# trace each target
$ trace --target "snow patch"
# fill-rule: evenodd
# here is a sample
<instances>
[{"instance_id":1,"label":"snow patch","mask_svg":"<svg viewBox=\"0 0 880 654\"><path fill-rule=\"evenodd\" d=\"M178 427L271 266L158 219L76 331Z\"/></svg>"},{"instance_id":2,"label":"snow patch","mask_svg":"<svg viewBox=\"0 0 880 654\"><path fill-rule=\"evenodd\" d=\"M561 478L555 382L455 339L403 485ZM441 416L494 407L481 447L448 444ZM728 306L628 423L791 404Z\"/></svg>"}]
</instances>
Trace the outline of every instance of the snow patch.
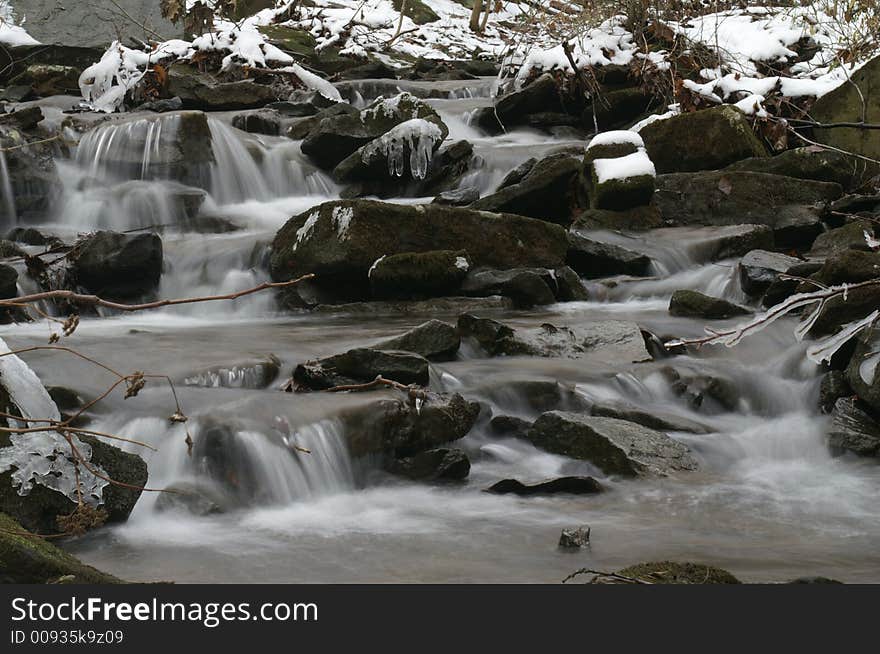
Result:
<instances>
[{"instance_id":1,"label":"snow patch","mask_svg":"<svg viewBox=\"0 0 880 654\"><path fill-rule=\"evenodd\" d=\"M642 137L638 134L629 130L612 130L605 132L599 133L592 138L588 146L588 150L595 146L600 146L626 144L631 144L638 148L644 148L644 143Z\"/></svg>"},{"instance_id":2,"label":"snow patch","mask_svg":"<svg viewBox=\"0 0 880 654\"><path fill-rule=\"evenodd\" d=\"M656 177L655 166L643 149L635 153L617 158L597 159L592 162L596 175L599 184L614 180L624 180L644 176Z\"/></svg>"},{"instance_id":3,"label":"snow patch","mask_svg":"<svg viewBox=\"0 0 880 654\"><path fill-rule=\"evenodd\" d=\"M354 210L350 207L335 207L332 212L332 217L331 219L337 231L337 236L339 240L345 240L348 235L348 231L351 221L354 216Z\"/></svg>"},{"instance_id":4,"label":"snow patch","mask_svg":"<svg viewBox=\"0 0 880 654\"><path fill-rule=\"evenodd\" d=\"M296 233L296 238L291 250L295 251L300 246L302 242L309 237L319 219L320 215L320 211L315 211L309 215L302 227L299 228Z\"/></svg>"}]
</instances>

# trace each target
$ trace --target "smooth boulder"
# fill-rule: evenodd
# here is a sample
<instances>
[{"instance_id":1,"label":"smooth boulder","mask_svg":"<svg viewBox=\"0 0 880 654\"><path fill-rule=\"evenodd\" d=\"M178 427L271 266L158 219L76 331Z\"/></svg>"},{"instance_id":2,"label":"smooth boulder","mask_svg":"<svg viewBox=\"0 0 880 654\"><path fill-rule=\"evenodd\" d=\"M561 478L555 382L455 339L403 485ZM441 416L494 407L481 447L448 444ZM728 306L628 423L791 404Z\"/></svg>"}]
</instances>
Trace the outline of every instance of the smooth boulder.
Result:
<instances>
[{"instance_id":1,"label":"smooth boulder","mask_svg":"<svg viewBox=\"0 0 880 654\"><path fill-rule=\"evenodd\" d=\"M415 353L433 361L446 361L455 357L460 347L461 338L455 326L439 320L432 319L415 327L399 336L384 340L375 345L377 349L406 351Z\"/></svg>"},{"instance_id":2,"label":"smooth boulder","mask_svg":"<svg viewBox=\"0 0 880 654\"><path fill-rule=\"evenodd\" d=\"M79 242L68 256L71 262L71 269L77 282L93 293L109 298L123 299L140 297L156 290L162 273L163 257L162 241L158 235L150 233L128 234L100 230Z\"/></svg>"},{"instance_id":3,"label":"smooth boulder","mask_svg":"<svg viewBox=\"0 0 880 654\"><path fill-rule=\"evenodd\" d=\"M666 475L682 471L691 471L697 469L697 463L686 446L674 440L664 433L629 422L613 418L595 417L574 413L552 411L541 415L528 432L528 439L538 447L550 452L591 462L606 474L630 477L649 475Z\"/></svg>"}]
</instances>

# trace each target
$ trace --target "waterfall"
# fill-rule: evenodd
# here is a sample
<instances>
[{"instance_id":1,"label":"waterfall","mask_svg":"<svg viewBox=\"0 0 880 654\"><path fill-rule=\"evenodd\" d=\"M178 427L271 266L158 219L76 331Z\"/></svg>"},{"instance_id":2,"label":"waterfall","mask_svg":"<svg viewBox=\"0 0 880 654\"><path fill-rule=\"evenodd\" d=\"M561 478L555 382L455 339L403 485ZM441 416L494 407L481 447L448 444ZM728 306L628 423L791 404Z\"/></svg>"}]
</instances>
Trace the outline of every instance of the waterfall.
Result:
<instances>
[{"instance_id":1,"label":"waterfall","mask_svg":"<svg viewBox=\"0 0 880 654\"><path fill-rule=\"evenodd\" d=\"M13 188L10 176L6 157L4 152L0 149L0 192L2 195L3 225L10 226L17 224L17 214Z\"/></svg>"}]
</instances>

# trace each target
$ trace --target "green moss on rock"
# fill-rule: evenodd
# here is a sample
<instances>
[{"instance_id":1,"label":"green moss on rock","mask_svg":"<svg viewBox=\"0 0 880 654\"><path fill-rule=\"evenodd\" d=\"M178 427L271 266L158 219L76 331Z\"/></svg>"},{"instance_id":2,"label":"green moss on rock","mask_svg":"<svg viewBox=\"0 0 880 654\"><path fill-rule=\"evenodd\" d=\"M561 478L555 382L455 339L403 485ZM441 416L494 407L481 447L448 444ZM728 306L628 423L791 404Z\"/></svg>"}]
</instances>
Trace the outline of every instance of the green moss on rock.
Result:
<instances>
[{"instance_id":1,"label":"green moss on rock","mask_svg":"<svg viewBox=\"0 0 880 654\"><path fill-rule=\"evenodd\" d=\"M115 576L105 573L85 564L48 541L30 534L21 525L6 514L0 513L0 583L80 583L113 584L126 583Z\"/></svg>"},{"instance_id":2,"label":"green moss on rock","mask_svg":"<svg viewBox=\"0 0 880 654\"><path fill-rule=\"evenodd\" d=\"M655 584L741 584L739 580L728 571L708 565L686 562L661 561L641 563L619 570L617 574L638 579Z\"/></svg>"}]
</instances>

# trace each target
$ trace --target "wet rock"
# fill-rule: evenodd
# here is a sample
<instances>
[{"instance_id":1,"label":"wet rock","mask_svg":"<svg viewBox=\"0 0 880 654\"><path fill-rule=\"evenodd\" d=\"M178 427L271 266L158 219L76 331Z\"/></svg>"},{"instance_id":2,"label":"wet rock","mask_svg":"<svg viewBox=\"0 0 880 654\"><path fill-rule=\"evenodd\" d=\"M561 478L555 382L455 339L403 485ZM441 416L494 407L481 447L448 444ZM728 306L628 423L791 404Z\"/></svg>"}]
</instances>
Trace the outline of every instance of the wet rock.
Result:
<instances>
[{"instance_id":1,"label":"wet rock","mask_svg":"<svg viewBox=\"0 0 880 654\"><path fill-rule=\"evenodd\" d=\"M601 230L605 229L642 232L651 229L663 227L664 223L657 207L653 203L648 205L636 207L623 211L614 211L598 209L586 209L577 216L572 226L573 229L586 230Z\"/></svg>"},{"instance_id":2,"label":"wet rock","mask_svg":"<svg viewBox=\"0 0 880 654\"><path fill-rule=\"evenodd\" d=\"M134 298L150 293L157 288L161 276L163 259L162 241L157 235L148 233L134 234L123 234L106 231L99 231L81 240L68 255L77 282L95 294L109 298Z\"/></svg>"},{"instance_id":3,"label":"wet rock","mask_svg":"<svg viewBox=\"0 0 880 654\"><path fill-rule=\"evenodd\" d=\"M441 314L445 316L462 312L503 311L513 309L513 304L509 299L498 296L487 298L449 297L433 298L429 300L416 301L366 302L357 302L338 304L320 304L313 307L314 311L322 313L386 315L391 316L404 316L411 315L421 317L427 314Z\"/></svg>"},{"instance_id":4,"label":"wet rock","mask_svg":"<svg viewBox=\"0 0 880 654\"><path fill-rule=\"evenodd\" d=\"M670 366L660 370L661 374L666 378L670 385L671 390L695 409L711 413L721 411L732 412L741 409L741 396L738 386L729 378L714 375L682 374Z\"/></svg>"},{"instance_id":5,"label":"wet rock","mask_svg":"<svg viewBox=\"0 0 880 654\"><path fill-rule=\"evenodd\" d=\"M544 269L531 269L491 270L482 269L468 272L461 285L461 292L465 295L484 297L499 295L510 298L516 307L523 308L552 304L557 300L554 292L555 282L551 272Z\"/></svg>"},{"instance_id":6,"label":"wet rock","mask_svg":"<svg viewBox=\"0 0 880 654\"><path fill-rule=\"evenodd\" d=\"M252 79L248 79L226 82L218 82L214 76L202 72L187 63L181 62L170 65L168 72L167 92L171 96L180 98L184 108L211 111L224 111L257 108L282 99L282 92L272 86L258 83Z\"/></svg>"},{"instance_id":7,"label":"wet rock","mask_svg":"<svg viewBox=\"0 0 880 654\"><path fill-rule=\"evenodd\" d=\"M35 228L15 227L7 234L7 238L12 241L34 246L42 246L51 244L54 238L45 235Z\"/></svg>"},{"instance_id":8,"label":"wet rock","mask_svg":"<svg viewBox=\"0 0 880 654\"><path fill-rule=\"evenodd\" d=\"M334 168L358 149L384 134L402 122L416 118L424 119L434 123L441 129L441 140L447 136L448 129L434 109L422 101L408 93L402 93L396 97L388 99L380 98L366 108L355 115L347 112L334 115L325 115L305 138L301 146L302 151L319 166L326 169Z\"/></svg>"},{"instance_id":9,"label":"wet rock","mask_svg":"<svg viewBox=\"0 0 880 654\"><path fill-rule=\"evenodd\" d=\"M466 454L461 450L457 449L439 448L418 453L412 456L394 460L385 468L393 474L415 480L464 480L470 472L470 462Z\"/></svg>"},{"instance_id":10,"label":"wet rock","mask_svg":"<svg viewBox=\"0 0 880 654\"><path fill-rule=\"evenodd\" d=\"M138 455L125 452L94 437L80 434L78 439L92 448L90 462L105 471L109 477L130 487L112 484L104 487L101 507L108 512L107 522L121 522L126 520L140 496L142 487L147 483L147 465ZM36 483L27 496L19 496L17 488L12 487L11 470L0 474L0 511L7 514L19 522L27 529L44 534L58 533L60 529L56 522L57 516L70 514L76 507L76 503L63 494ZM0 447L8 444L8 437L0 437Z\"/></svg>"},{"instance_id":11,"label":"wet rock","mask_svg":"<svg viewBox=\"0 0 880 654\"><path fill-rule=\"evenodd\" d=\"M755 249L769 249L774 247L774 238L773 231L765 225L744 224L719 227L685 228L676 227L653 230L651 235L668 242L674 242L680 238L689 240L688 252L695 259L701 261L715 261L742 256Z\"/></svg>"},{"instance_id":12,"label":"wet rock","mask_svg":"<svg viewBox=\"0 0 880 654\"><path fill-rule=\"evenodd\" d=\"M378 376L404 384L428 385L429 377L429 363L424 357L410 352L390 351L362 348L355 348L344 353L300 364L294 369L293 378L299 387L315 390L321 390L338 386L366 383L372 381Z\"/></svg>"},{"instance_id":13,"label":"wet rock","mask_svg":"<svg viewBox=\"0 0 880 654\"><path fill-rule=\"evenodd\" d=\"M800 282L794 279L777 279L768 287L762 299L762 306L769 307L776 305L795 293L800 283ZM804 262L793 266L786 271L786 275L802 278L815 274L822 266L822 262Z\"/></svg>"},{"instance_id":14,"label":"wet rock","mask_svg":"<svg viewBox=\"0 0 880 654\"><path fill-rule=\"evenodd\" d=\"M846 370L846 380L856 395L876 413L880 415L880 368L880 358L873 355L880 350L880 328L875 327L860 334L856 341L856 346ZM874 308L880 305L875 304Z\"/></svg>"},{"instance_id":15,"label":"wet rock","mask_svg":"<svg viewBox=\"0 0 880 654\"><path fill-rule=\"evenodd\" d=\"M880 457L880 423L866 411L866 406L860 403L857 398L840 398L835 403L831 415L832 419L828 435L828 444L834 454L852 453L864 457Z\"/></svg>"},{"instance_id":16,"label":"wet rock","mask_svg":"<svg viewBox=\"0 0 880 654\"><path fill-rule=\"evenodd\" d=\"M651 259L645 255L614 244L600 241L577 232L568 232L568 249L566 255L566 264L578 274L589 279L618 275L647 276L651 274L652 268Z\"/></svg>"},{"instance_id":17,"label":"wet rock","mask_svg":"<svg viewBox=\"0 0 880 654\"><path fill-rule=\"evenodd\" d=\"M670 299L669 310L670 315L684 317L691 317L710 320L725 319L750 314L748 309L719 298L712 297L696 291L684 289L675 291Z\"/></svg>"},{"instance_id":18,"label":"wet rock","mask_svg":"<svg viewBox=\"0 0 880 654\"><path fill-rule=\"evenodd\" d=\"M850 249L869 251L864 234L866 230L871 234L874 226L872 222L867 220L855 220L840 227L832 229L820 234L815 240L809 252L809 256L814 258L831 256Z\"/></svg>"},{"instance_id":19,"label":"wet rock","mask_svg":"<svg viewBox=\"0 0 880 654\"><path fill-rule=\"evenodd\" d=\"M750 296L762 295L778 278L780 274L785 274L791 267L801 263L798 259L779 253L762 250L752 250L743 257L738 266L740 285L743 291Z\"/></svg>"},{"instance_id":20,"label":"wet rock","mask_svg":"<svg viewBox=\"0 0 880 654\"><path fill-rule=\"evenodd\" d=\"M511 380L479 387L476 392L486 397L499 406L514 410L526 409L534 412L541 413L552 410L582 411L587 409L588 405L582 396L577 393L574 387L563 384L556 381L542 380Z\"/></svg>"},{"instance_id":21,"label":"wet rock","mask_svg":"<svg viewBox=\"0 0 880 654\"><path fill-rule=\"evenodd\" d=\"M770 173L800 179L838 183L844 188L851 188L860 176L858 160L842 153L815 146L809 146L787 150L772 157L762 156L742 160L727 167L726 170Z\"/></svg>"},{"instance_id":22,"label":"wet rock","mask_svg":"<svg viewBox=\"0 0 880 654\"><path fill-rule=\"evenodd\" d=\"M426 252L410 252L385 256L377 260L369 270L369 278L372 296L377 299L400 299L404 300L423 299L428 297L456 295L461 287L470 267L467 252L463 250L438 250Z\"/></svg>"},{"instance_id":23,"label":"wet rock","mask_svg":"<svg viewBox=\"0 0 880 654\"><path fill-rule=\"evenodd\" d=\"M445 191L436 196L431 203L453 206L465 206L477 201L480 197L479 190L471 186L459 189Z\"/></svg>"},{"instance_id":24,"label":"wet rock","mask_svg":"<svg viewBox=\"0 0 880 654\"><path fill-rule=\"evenodd\" d=\"M357 458L370 454L385 453L399 458L413 455L462 438L470 431L480 412L479 404L466 400L459 394L438 394L430 393L418 408L406 399L380 400L340 414L345 426L344 434L352 457Z\"/></svg>"},{"instance_id":25,"label":"wet rock","mask_svg":"<svg viewBox=\"0 0 880 654\"><path fill-rule=\"evenodd\" d=\"M600 132L610 130L622 128L631 125L642 117L646 116L658 107L658 97L650 92L637 87L629 87L605 91L601 95L601 99L595 103L595 124L593 106L589 106L581 113L581 121L585 128L592 131L597 123Z\"/></svg>"},{"instance_id":26,"label":"wet rock","mask_svg":"<svg viewBox=\"0 0 880 654\"><path fill-rule=\"evenodd\" d=\"M383 62L374 60L346 69L340 73L340 79L347 80L365 80L388 79L397 79L398 75L396 69L388 65Z\"/></svg>"},{"instance_id":27,"label":"wet rock","mask_svg":"<svg viewBox=\"0 0 880 654\"><path fill-rule=\"evenodd\" d=\"M0 299L7 299L16 297L18 293L17 291L18 273L14 267L0 263Z\"/></svg>"},{"instance_id":28,"label":"wet rock","mask_svg":"<svg viewBox=\"0 0 880 654\"><path fill-rule=\"evenodd\" d=\"M592 417L574 413L551 411L541 415L528 433L529 440L538 447L552 453L589 461L608 475L620 475L630 477L649 475L667 475L675 472L696 470L697 464L687 447L663 433L629 422L613 418Z\"/></svg>"},{"instance_id":29,"label":"wet rock","mask_svg":"<svg viewBox=\"0 0 880 654\"><path fill-rule=\"evenodd\" d=\"M273 279L283 280L310 273L317 274L315 284L336 292L346 289L352 300L367 297L368 271L380 257L409 252L424 252L434 250L466 250L472 265L503 269L522 267L556 268L563 263L566 247L565 231L560 227L541 221L508 214L495 214L439 205L403 205L364 200L325 203L293 218L278 232L273 242L270 269Z\"/></svg>"},{"instance_id":30,"label":"wet rock","mask_svg":"<svg viewBox=\"0 0 880 654\"><path fill-rule=\"evenodd\" d=\"M767 156L767 150L754 133L745 115L738 109L730 105L722 106L689 113L685 113L663 120L656 121L642 128L639 132L645 143L645 147L659 174L681 172L690 172L719 169L746 158Z\"/></svg>"},{"instance_id":31,"label":"wet rock","mask_svg":"<svg viewBox=\"0 0 880 654\"><path fill-rule=\"evenodd\" d=\"M810 111L811 117L819 123L857 123L863 121L877 124L880 120L880 57L875 57L851 76L850 83L844 84L817 100ZM853 128L816 129L814 135L816 140L833 147L874 159L880 159L880 144L872 130Z\"/></svg>"},{"instance_id":32,"label":"wet rock","mask_svg":"<svg viewBox=\"0 0 880 654\"><path fill-rule=\"evenodd\" d=\"M235 506L221 489L202 482L196 483L180 482L167 487L158 496L154 507L156 512L182 512L197 516L213 515L225 512Z\"/></svg>"},{"instance_id":33,"label":"wet rock","mask_svg":"<svg viewBox=\"0 0 880 654\"><path fill-rule=\"evenodd\" d=\"M558 545L560 548L571 549L586 547L590 545L590 536L591 528L588 526L581 526L579 527L567 528L562 530Z\"/></svg>"},{"instance_id":34,"label":"wet rock","mask_svg":"<svg viewBox=\"0 0 880 654\"><path fill-rule=\"evenodd\" d=\"M592 416L615 418L638 424L659 431L669 431L702 434L711 433L711 429L705 425L670 413L662 412L647 412L633 406L622 404L594 404L590 412Z\"/></svg>"},{"instance_id":35,"label":"wet rock","mask_svg":"<svg viewBox=\"0 0 880 654\"><path fill-rule=\"evenodd\" d=\"M843 250L829 257L818 271L810 275L810 279L828 286L838 285L844 283L856 283L866 281L880 277L880 252L872 252L856 250ZM803 283L799 291L815 290L816 286L811 284Z\"/></svg>"},{"instance_id":36,"label":"wet rock","mask_svg":"<svg viewBox=\"0 0 880 654\"><path fill-rule=\"evenodd\" d=\"M28 86L36 96L45 97L56 95L76 95L80 93L79 80L82 70L73 66L54 64L30 64L23 71L10 80L9 85L14 86Z\"/></svg>"},{"instance_id":37,"label":"wet rock","mask_svg":"<svg viewBox=\"0 0 880 654\"><path fill-rule=\"evenodd\" d=\"M538 328L515 330L497 321L479 318L465 313L458 319L458 328L463 337L471 337L491 356L524 356L557 357L575 359L586 358L622 362L635 362L651 360L651 356L647 351L642 333L637 324L613 320L583 324L575 328L567 327L557 327L548 323Z\"/></svg>"},{"instance_id":38,"label":"wet rock","mask_svg":"<svg viewBox=\"0 0 880 654\"><path fill-rule=\"evenodd\" d=\"M5 259L23 257L26 255L25 251L13 242L5 239L0 239L0 258Z\"/></svg>"},{"instance_id":39,"label":"wet rock","mask_svg":"<svg viewBox=\"0 0 880 654\"><path fill-rule=\"evenodd\" d=\"M728 571L708 565L686 562L661 561L657 562L640 563L617 571L620 576L638 579L650 584L737 584L742 583ZM602 583L622 583L612 579Z\"/></svg>"},{"instance_id":40,"label":"wet rock","mask_svg":"<svg viewBox=\"0 0 880 654\"><path fill-rule=\"evenodd\" d=\"M788 582L790 584L840 584L844 583L831 578L820 576L807 576L803 577L799 577Z\"/></svg>"},{"instance_id":41,"label":"wet rock","mask_svg":"<svg viewBox=\"0 0 880 654\"><path fill-rule=\"evenodd\" d=\"M495 494L512 494L523 496L567 494L583 495L601 493L604 489L601 484L592 477L573 477L569 476L554 479L534 484L525 484L515 479L507 479L499 481L488 488L487 492Z\"/></svg>"},{"instance_id":42,"label":"wet rock","mask_svg":"<svg viewBox=\"0 0 880 654\"><path fill-rule=\"evenodd\" d=\"M562 302L581 301L588 301L590 298L589 292L578 274L570 266L563 266L554 271L557 284L557 299Z\"/></svg>"},{"instance_id":43,"label":"wet rock","mask_svg":"<svg viewBox=\"0 0 880 654\"><path fill-rule=\"evenodd\" d=\"M82 397L74 390L68 387L56 386L49 386L45 388L61 412L66 412L75 411L81 408L85 403Z\"/></svg>"},{"instance_id":44,"label":"wet rock","mask_svg":"<svg viewBox=\"0 0 880 654\"><path fill-rule=\"evenodd\" d=\"M149 111L157 113L164 113L174 111L179 111L183 109L183 101L178 97L176 96L171 98L158 100L144 103L135 108L135 111Z\"/></svg>"},{"instance_id":45,"label":"wet rock","mask_svg":"<svg viewBox=\"0 0 880 654\"><path fill-rule=\"evenodd\" d=\"M773 229L777 247L794 247L809 246L821 231L822 205L839 198L843 190L838 184L795 179L766 173L715 171L661 175L657 178L658 189L654 200L664 220L675 225L734 225L747 223L767 225Z\"/></svg>"},{"instance_id":46,"label":"wet rock","mask_svg":"<svg viewBox=\"0 0 880 654\"><path fill-rule=\"evenodd\" d=\"M497 189L498 191L521 182L537 163L539 160L533 157L528 159L509 172L502 180Z\"/></svg>"},{"instance_id":47,"label":"wet rock","mask_svg":"<svg viewBox=\"0 0 880 654\"><path fill-rule=\"evenodd\" d=\"M498 191L482 198L470 206L473 208L491 212L517 214L569 226L572 220L572 209L574 202L574 187L581 165L578 159L566 153L559 153L535 162L519 181L506 185Z\"/></svg>"},{"instance_id":48,"label":"wet rock","mask_svg":"<svg viewBox=\"0 0 880 654\"><path fill-rule=\"evenodd\" d=\"M12 199L11 206L15 209L16 216L5 215L8 204L4 201L0 207L0 219L5 219L7 224L14 223L16 218L40 219L45 217L61 188L61 184L55 164L55 156L61 152L59 142L54 140L46 140L46 135L24 126L16 127L16 123L42 119L42 114L38 108L35 113L27 110L15 112L10 118L11 124L0 125L0 148L4 149L3 153L7 179L4 183L11 189Z\"/></svg>"},{"instance_id":49,"label":"wet rock","mask_svg":"<svg viewBox=\"0 0 880 654\"><path fill-rule=\"evenodd\" d=\"M267 388L277 378L280 371L280 360L272 354L267 357L250 361L245 361L230 365L222 365L195 372L184 377L183 381L184 385L211 388L234 388L257 389Z\"/></svg>"},{"instance_id":50,"label":"wet rock","mask_svg":"<svg viewBox=\"0 0 880 654\"><path fill-rule=\"evenodd\" d=\"M532 422L514 416L501 415L492 417L489 424L490 429L494 435L502 437L526 439L527 434L532 425Z\"/></svg>"},{"instance_id":51,"label":"wet rock","mask_svg":"<svg viewBox=\"0 0 880 654\"><path fill-rule=\"evenodd\" d=\"M122 580L87 565L55 546L53 542L28 533L26 528L8 515L0 513L0 583L11 584L36 584L57 583L62 579L67 583L92 584L120 584Z\"/></svg>"},{"instance_id":52,"label":"wet rock","mask_svg":"<svg viewBox=\"0 0 880 654\"><path fill-rule=\"evenodd\" d=\"M491 134L497 134L512 126L526 124L528 114L548 112L563 113L564 109L555 79L549 73L545 73L520 90L502 96L496 100L494 107L489 107L476 111L473 119L475 125Z\"/></svg>"},{"instance_id":53,"label":"wet rock","mask_svg":"<svg viewBox=\"0 0 880 654\"><path fill-rule=\"evenodd\" d=\"M323 119L344 115L359 117L359 111L354 107L344 102L340 102L328 107L319 110L315 114L301 120L295 122L285 130L285 135L292 139L299 140L305 139L311 132L317 129ZM327 167L332 169L333 164Z\"/></svg>"},{"instance_id":54,"label":"wet rock","mask_svg":"<svg viewBox=\"0 0 880 654\"><path fill-rule=\"evenodd\" d=\"M232 123L233 127L249 133L253 133L276 136L281 133L281 114L276 110L265 108L257 111L239 114L233 117Z\"/></svg>"},{"instance_id":55,"label":"wet rock","mask_svg":"<svg viewBox=\"0 0 880 654\"><path fill-rule=\"evenodd\" d=\"M226 218L219 216L201 214L183 220L177 224L181 231L191 232L201 234L224 234L242 230L243 227Z\"/></svg>"},{"instance_id":56,"label":"wet rock","mask_svg":"<svg viewBox=\"0 0 880 654\"><path fill-rule=\"evenodd\" d=\"M853 392L848 383L844 371L837 370L833 370L823 375L820 383L819 398L819 406L823 413L831 413L838 400L842 398L851 396Z\"/></svg>"},{"instance_id":57,"label":"wet rock","mask_svg":"<svg viewBox=\"0 0 880 654\"><path fill-rule=\"evenodd\" d=\"M849 323L865 317L880 306L880 284L873 284L865 287L848 289L845 300L841 295L826 301L818 318L813 325L810 331L811 335L817 336L834 333L840 328Z\"/></svg>"},{"instance_id":58,"label":"wet rock","mask_svg":"<svg viewBox=\"0 0 880 654\"><path fill-rule=\"evenodd\" d=\"M457 330L453 325L433 319L419 325L399 336L382 341L374 346L378 349L412 352L434 361L445 361L453 359L459 350L461 338Z\"/></svg>"}]
</instances>

